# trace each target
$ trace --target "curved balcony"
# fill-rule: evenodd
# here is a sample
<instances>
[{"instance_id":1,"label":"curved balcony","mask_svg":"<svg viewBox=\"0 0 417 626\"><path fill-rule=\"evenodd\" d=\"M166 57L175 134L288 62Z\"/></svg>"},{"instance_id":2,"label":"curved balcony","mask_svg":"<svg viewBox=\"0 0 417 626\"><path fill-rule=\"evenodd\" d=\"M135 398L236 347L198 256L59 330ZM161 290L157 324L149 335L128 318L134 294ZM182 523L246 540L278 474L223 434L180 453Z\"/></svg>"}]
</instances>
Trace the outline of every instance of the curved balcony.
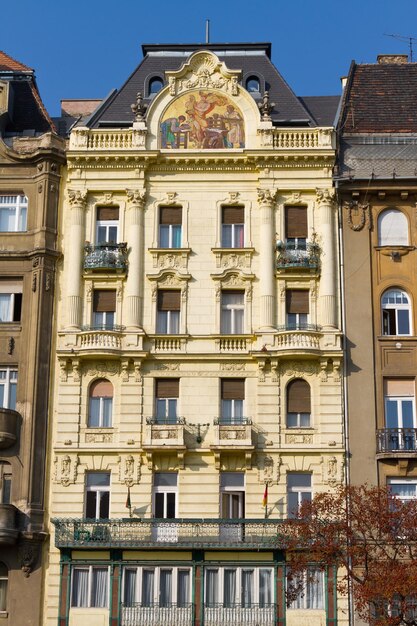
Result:
<instances>
[{"instance_id":1,"label":"curved balcony","mask_svg":"<svg viewBox=\"0 0 417 626\"><path fill-rule=\"evenodd\" d=\"M10 504L0 504L0 545L13 545L16 541L18 535L17 518L17 510L15 506Z\"/></svg>"},{"instance_id":2,"label":"curved balcony","mask_svg":"<svg viewBox=\"0 0 417 626\"><path fill-rule=\"evenodd\" d=\"M21 418L20 414L14 410L6 408L0 408L0 449L11 447L17 441L19 425Z\"/></svg>"},{"instance_id":3,"label":"curved balcony","mask_svg":"<svg viewBox=\"0 0 417 626\"><path fill-rule=\"evenodd\" d=\"M311 242L306 243L304 247L297 247L292 243L279 241L277 245L277 260L276 265L278 270L309 270L318 271L320 267L320 249L317 243Z\"/></svg>"},{"instance_id":4,"label":"curved balcony","mask_svg":"<svg viewBox=\"0 0 417 626\"><path fill-rule=\"evenodd\" d=\"M376 433L376 448L377 456L381 458L398 458L417 457L417 428L385 428L383 429L378 429Z\"/></svg>"},{"instance_id":5,"label":"curved balcony","mask_svg":"<svg viewBox=\"0 0 417 626\"><path fill-rule=\"evenodd\" d=\"M110 243L95 245L87 244L84 247L85 258L84 256L84 269L90 271L119 271L124 272L127 268L127 243L112 244Z\"/></svg>"},{"instance_id":6,"label":"curved balcony","mask_svg":"<svg viewBox=\"0 0 417 626\"><path fill-rule=\"evenodd\" d=\"M282 326L277 328L278 333L275 337L275 343L274 347L279 350L285 350L297 352L303 352L320 351L320 341L322 334L320 326L308 324L300 325L295 328L290 326Z\"/></svg>"},{"instance_id":7,"label":"curved balcony","mask_svg":"<svg viewBox=\"0 0 417 626\"><path fill-rule=\"evenodd\" d=\"M104 351L117 351L121 350L122 344L122 337L121 335L125 329L125 327L116 325L111 326L107 326L82 326L80 335L79 336L79 350Z\"/></svg>"}]
</instances>

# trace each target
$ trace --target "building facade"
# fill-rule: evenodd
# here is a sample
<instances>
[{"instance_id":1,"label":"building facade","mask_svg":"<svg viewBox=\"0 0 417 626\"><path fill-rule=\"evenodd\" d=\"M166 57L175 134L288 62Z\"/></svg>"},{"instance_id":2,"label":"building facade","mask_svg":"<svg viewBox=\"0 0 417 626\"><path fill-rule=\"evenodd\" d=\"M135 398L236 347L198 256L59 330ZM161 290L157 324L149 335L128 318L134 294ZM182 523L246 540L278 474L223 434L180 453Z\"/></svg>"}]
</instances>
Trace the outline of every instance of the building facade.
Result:
<instances>
[{"instance_id":1,"label":"building facade","mask_svg":"<svg viewBox=\"0 0 417 626\"><path fill-rule=\"evenodd\" d=\"M64 161L64 142L56 136L54 127L44 108L38 92L33 70L0 51L0 376L0 624L38 626L40 622L45 543L48 531L44 520L45 508L44 488L49 389L49 373L55 274L57 259L57 215L61 165Z\"/></svg>"},{"instance_id":2,"label":"building facade","mask_svg":"<svg viewBox=\"0 0 417 626\"><path fill-rule=\"evenodd\" d=\"M50 494L51 548L45 595L45 624L102 626L170 623L180 626L226 624L346 624L344 601L335 596L335 572L321 573L292 607L285 607L286 562L279 536L280 522L315 492L337 486L344 478L344 446L342 408L342 358L338 264L337 210L331 183L335 154L333 124L338 98L297 98L270 61L270 44L144 46L144 59L126 83L71 133L60 210L63 262L58 269L56 355L53 390Z\"/></svg>"}]
</instances>

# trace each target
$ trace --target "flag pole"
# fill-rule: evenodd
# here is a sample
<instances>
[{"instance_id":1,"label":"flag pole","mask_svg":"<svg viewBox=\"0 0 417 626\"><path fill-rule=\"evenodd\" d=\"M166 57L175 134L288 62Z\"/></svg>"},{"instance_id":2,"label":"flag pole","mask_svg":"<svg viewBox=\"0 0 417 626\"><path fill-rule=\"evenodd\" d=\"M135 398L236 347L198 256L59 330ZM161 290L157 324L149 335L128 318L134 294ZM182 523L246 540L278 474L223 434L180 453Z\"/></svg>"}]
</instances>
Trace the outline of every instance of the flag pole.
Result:
<instances>
[{"instance_id":1,"label":"flag pole","mask_svg":"<svg viewBox=\"0 0 417 626\"><path fill-rule=\"evenodd\" d=\"M132 510L130 492L130 485L128 485L128 490L126 502L126 506L129 510L129 516L131 519L132 515Z\"/></svg>"},{"instance_id":2,"label":"flag pole","mask_svg":"<svg viewBox=\"0 0 417 626\"><path fill-rule=\"evenodd\" d=\"M267 479L265 482L265 487L262 504L264 508L264 518L267 519L268 517L268 486L269 482Z\"/></svg>"}]
</instances>

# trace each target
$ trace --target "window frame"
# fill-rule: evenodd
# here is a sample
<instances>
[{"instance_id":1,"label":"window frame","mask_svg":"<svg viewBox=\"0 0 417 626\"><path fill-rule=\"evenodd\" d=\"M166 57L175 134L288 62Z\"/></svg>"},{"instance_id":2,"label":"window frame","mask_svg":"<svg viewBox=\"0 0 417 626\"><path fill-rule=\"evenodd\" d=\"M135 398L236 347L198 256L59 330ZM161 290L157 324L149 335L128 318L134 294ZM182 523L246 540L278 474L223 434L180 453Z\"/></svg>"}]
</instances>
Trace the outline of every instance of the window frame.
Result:
<instances>
[{"instance_id":1,"label":"window frame","mask_svg":"<svg viewBox=\"0 0 417 626\"><path fill-rule=\"evenodd\" d=\"M0 461L0 504L11 504L12 502L13 474L12 467L10 463L6 461Z\"/></svg>"},{"instance_id":2,"label":"window frame","mask_svg":"<svg viewBox=\"0 0 417 626\"><path fill-rule=\"evenodd\" d=\"M245 249L245 209L244 205L221 205L221 248L228 249ZM239 209L239 212L243 214L243 221L239 222L235 221L231 222L225 221L225 211ZM230 245L226 245L228 239L230 241ZM227 234L230 229L230 236Z\"/></svg>"},{"instance_id":3,"label":"window frame","mask_svg":"<svg viewBox=\"0 0 417 626\"><path fill-rule=\"evenodd\" d=\"M377 223L377 243L378 247L402 247L410 245L410 226L408 216L401 210L396 207L387 207L378 214ZM401 228L406 227L406 242L403 231L398 241L390 241L388 237L393 236L388 233L383 237L382 228L382 224L384 217L388 217L389 213L393 214L395 213L401 216L402 223ZM388 229L392 230L392 224L390 224ZM401 241L401 236L404 240Z\"/></svg>"},{"instance_id":4,"label":"window frame","mask_svg":"<svg viewBox=\"0 0 417 626\"><path fill-rule=\"evenodd\" d=\"M0 298L4 298L9 302L8 311L8 319L0 319L0 324L17 324L21 322L22 318L23 292L23 282L16 280L0 280ZM0 314L2 307L0 303Z\"/></svg>"},{"instance_id":5,"label":"window frame","mask_svg":"<svg viewBox=\"0 0 417 626\"><path fill-rule=\"evenodd\" d=\"M89 428L111 428L113 424L113 410L114 388L111 382L106 379L101 379L101 378L92 382L89 387L89 398L87 426ZM108 383L112 388L112 396L93 396L91 395L100 382ZM98 399L98 424L92 424L92 402ZM106 413L105 409L107 404L111 405L108 411L109 415L108 417L109 423L105 424L104 422L106 418Z\"/></svg>"},{"instance_id":6,"label":"window frame","mask_svg":"<svg viewBox=\"0 0 417 626\"><path fill-rule=\"evenodd\" d=\"M3 401L4 402L0 403L1 408L7 408L11 410L16 410L17 396L18 374L18 368L10 366L0 366L0 388L2 387L4 390L3 397ZM3 372L6 372L5 378L1 377ZM11 377L15 374L15 376ZM14 392L12 391L14 388Z\"/></svg>"},{"instance_id":7,"label":"window frame","mask_svg":"<svg viewBox=\"0 0 417 626\"><path fill-rule=\"evenodd\" d=\"M220 605L225 608L241 607L250 609L253 606L260 605L264 608L275 604L275 598L274 571L273 567L248 564L246 565L235 565L231 563L230 565L204 565L204 608L210 608ZM225 605L225 572L235 572L235 597L234 602L227 602ZM243 578L242 574L245 572L253 572L253 601L249 604L244 603ZM269 574L269 591L268 596L272 599L270 603L266 602L260 603L261 592L260 575L261 570L266 570ZM215 602L207 602L208 592L208 580L207 572L217 572L217 577L215 594Z\"/></svg>"},{"instance_id":8,"label":"window frame","mask_svg":"<svg viewBox=\"0 0 417 626\"><path fill-rule=\"evenodd\" d=\"M0 230L0 232L14 233L21 232L27 232L28 204L28 198L25 194L11 195L7 195L3 193L0 196L0 229L1 227L1 213L2 209L15 209L14 222L14 228L10 230ZM15 197L15 201L8 202L2 201L2 198L9 198L10 200ZM18 228L20 222L21 222L22 228Z\"/></svg>"},{"instance_id":9,"label":"window frame","mask_svg":"<svg viewBox=\"0 0 417 626\"><path fill-rule=\"evenodd\" d=\"M294 378L288 382L286 386L285 402L286 402L285 410L286 416L286 428L291 429L309 429L312 427L312 423L311 419L312 415L311 408L311 387L305 379L301 378ZM303 382L308 388L309 393L309 397L310 411L298 411L300 412L293 411L289 411L289 403L290 399L289 395L293 386L299 381ZM295 416L296 424L290 424L289 416ZM303 416L308 416L306 420L307 424L302 424Z\"/></svg>"},{"instance_id":10,"label":"window frame","mask_svg":"<svg viewBox=\"0 0 417 626\"><path fill-rule=\"evenodd\" d=\"M404 496L392 492L396 497L398 499L404 504L417 499L417 478L389 477L387 479L387 487L391 491L391 485L395 485L408 484L414 485L415 489L415 493L414 496L402 495Z\"/></svg>"},{"instance_id":11,"label":"window frame","mask_svg":"<svg viewBox=\"0 0 417 626\"><path fill-rule=\"evenodd\" d=\"M301 577L303 580L303 588L287 608L290 610L324 610L326 606L326 601L325 597L326 593L326 580L325 571L313 566L309 566L306 571L302 572ZM308 606L311 602L312 598L309 595L309 586L313 585L321 586L321 606L313 607L315 606ZM319 581L313 581L310 577L319 575ZM288 585L288 574L287 572L286 581L286 585ZM299 576L296 577L299 581Z\"/></svg>"},{"instance_id":12,"label":"window frame","mask_svg":"<svg viewBox=\"0 0 417 626\"><path fill-rule=\"evenodd\" d=\"M109 519L110 515L110 506L111 484L111 472L86 471L85 484L85 493L84 514L86 519ZM107 475L108 477L108 485L88 485L88 477L94 474ZM88 518L87 516L88 498L87 493L95 493L96 495L95 503L96 515L92 518ZM101 494L108 494L107 512L107 516L100 516L101 501L103 497Z\"/></svg>"},{"instance_id":13,"label":"window frame","mask_svg":"<svg viewBox=\"0 0 417 626\"><path fill-rule=\"evenodd\" d=\"M156 326L156 334L167 335L176 335L181 334L181 307L182 293L181 289L157 289L157 303ZM173 293L178 294L179 304L179 308L165 309L160 308L162 294L167 293Z\"/></svg>"},{"instance_id":14,"label":"window frame","mask_svg":"<svg viewBox=\"0 0 417 626\"><path fill-rule=\"evenodd\" d=\"M244 334L245 328L245 289L240 289L232 290L226 289L222 289L220 299L220 309L221 313L220 318L220 333L224 335L240 335ZM224 298L229 295L239 295L243 298L241 303L224 303ZM226 332L226 327L230 327L230 332Z\"/></svg>"},{"instance_id":15,"label":"window frame","mask_svg":"<svg viewBox=\"0 0 417 626\"><path fill-rule=\"evenodd\" d=\"M153 474L152 487L152 515L153 519L178 519L178 472L157 472ZM155 478L156 474L167 474L176 476L176 485L155 485ZM173 504L168 502L168 494L174 494L174 516L169 516L168 508ZM157 500L162 500L163 512L163 517L156 517ZM160 494L164 495L162 499L156 497Z\"/></svg>"},{"instance_id":16,"label":"window frame","mask_svg":"<svg viewBox=\"0 0 417 626\"><path fill-rule=\"evenodd\" d=\"M117 289L105 289L97 287L93 289L92 306L92 325L95 330L109 331L113 331L117 323ZM96 311L97 303L98 296L96 294L104 292L110 292L114 293L114 303L112 311Z\"/></svg>"},{"instance_id":17,"label":"window frame","mask_svg":"<svg viewBox=\"0 0 417 626\"><path fill-rule=\"evenodd\" d=\"M4 561L0 561L0 591L3 585L4 591L3 595L4 597L4 603L3 607L0 603L0 616L7 614L8 596L9 574L9 569ZM1 591L0 592L0 601L2 596Z\"/></svg>"},{"instance_id":18,"label":"window frame","mask_svg":"<svg viewBox=\"0 0 417 626\"><path fill-rule=\"evenodd\" d=\"M142 607L147 607L151 604L166 607L165 603L161 605L159 601L161 596L161 572L166 571L170 571L172 575L171 598L168 607L173 605L179 608L185 608L191 605L192 591L192 576L193 572L192 567L163 565L156 566L141 564L143 565L126 565L123 567L122 580L122 594L124 606L130 606L138 604ZM144 572L153 572L154 579L153 584L153 602L143 604L144 600L144 588L143 584L144 576ZM126 604L126 571L136 571L136 576L134 594L134 599L131 604ZM179 574L186 571L188 575L187 592L187 600L184 602L179 602Z\"/></svg>"},{"instance_id":19,"label":"window frame","mask_svg":"<svg viewBox=\"0 0 417 626\"><path fill-rule=\"evenodd\" d=\"M290 520L296 518L298 512L301 506L304 501L311 501L313 497L313 477L312 473L304 472L287 472L287 488L286 492L287 496L287 516ZM306 486L300 485L290 486L289 482L289 478L297 476L310 476L310 485ZM297 510L295 507L290 509L290 493L297 494Z\"/></svg>"},{"instance_id":20,"label":"window frame","mask_svg":"<svg viewBox=\"0 0 417 626\"><path fill-rule=\"evenodd\" d=\"M110 567L106 565L73 565L71 569L71 588L70 609L89 608L109 608L110 592ZM88 600L87 605L73 605L74 595L74 572L79 570L88 571L88 579L87 590ZM97 570L107 570L107 585L106 602L105 606L101 606L97 607L93 602L93 593L94 585L93 587L94 571Z\"/></svg>"},{"instance_id":21,"label":"window frame","mask_svg":"<svg viewBox=\"0 0 417 626\"><path fill-rule=\"evenodd\" d=\"M382 336L411 336L413 332L412 323L412 315L411 298L405 290L398 288L389 288L382 293L381 298L381 314ZM399 311L407 311L408 315L408 333L399 333ZM391 293L392 298L397 298L398 294L407 299L407 303L399 302L394 302L392 303L388 302L384 303L384 299L389 297ZM395 320L394 318L395 329L391 329L391 317L389 313L385 315L384 311L394 311ZM396 332L385 332L385 325L389 331L394 330Z\"/></svg>"}]
</instances>

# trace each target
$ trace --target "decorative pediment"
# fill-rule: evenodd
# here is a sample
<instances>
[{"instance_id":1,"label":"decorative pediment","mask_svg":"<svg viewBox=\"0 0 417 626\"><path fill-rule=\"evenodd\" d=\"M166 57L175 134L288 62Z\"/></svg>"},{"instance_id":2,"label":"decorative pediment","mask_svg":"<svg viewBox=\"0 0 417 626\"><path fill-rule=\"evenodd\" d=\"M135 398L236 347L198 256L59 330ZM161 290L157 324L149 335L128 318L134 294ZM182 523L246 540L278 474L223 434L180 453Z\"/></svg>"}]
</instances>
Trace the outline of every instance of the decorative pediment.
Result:
<instances>
[{"instance_id":1,"label":"decorative pediment","mask_svg":"<svg viewBox=\"0 0 417 626\"><path fill-rule=\"evenodd\" d=\"M198 51L190 57L188 61L178 71L167 71L166 76L168 80L170 95L174 96L178 95L187 90L194 89L219 89L228 93L233 96L237 96L239 92L239 88L238 81L241 74L241 70L230 70L226 67L225 63L220 61L216 55L209 51Z\"/></svg>"}]
</instances>

